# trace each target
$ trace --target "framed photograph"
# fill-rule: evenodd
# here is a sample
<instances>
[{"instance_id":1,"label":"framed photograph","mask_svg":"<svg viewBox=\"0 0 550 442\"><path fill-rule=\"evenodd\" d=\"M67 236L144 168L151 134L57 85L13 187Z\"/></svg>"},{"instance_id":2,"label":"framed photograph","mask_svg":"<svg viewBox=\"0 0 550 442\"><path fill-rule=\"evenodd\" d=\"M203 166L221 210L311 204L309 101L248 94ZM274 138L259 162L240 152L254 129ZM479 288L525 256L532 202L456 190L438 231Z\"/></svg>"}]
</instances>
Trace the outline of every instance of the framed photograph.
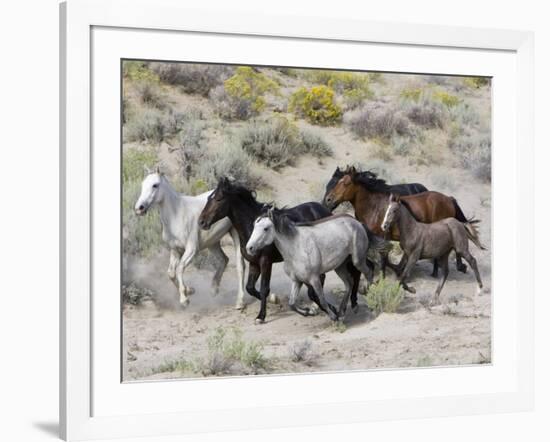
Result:
<instances>
[{"instance_id":1,"label":"framed photograph","mask_svg":"<svg viewBox=\"0 0 550 442\"><path fill-rule=\"evenodd\" d=\"M170 0L140 2L71 0L60 5L61 35L61 429L64 440L144 436L528 410L533 404L533 76L532 33L264 15L260 16L192 10Z\"/></svg>"}]
</instances>

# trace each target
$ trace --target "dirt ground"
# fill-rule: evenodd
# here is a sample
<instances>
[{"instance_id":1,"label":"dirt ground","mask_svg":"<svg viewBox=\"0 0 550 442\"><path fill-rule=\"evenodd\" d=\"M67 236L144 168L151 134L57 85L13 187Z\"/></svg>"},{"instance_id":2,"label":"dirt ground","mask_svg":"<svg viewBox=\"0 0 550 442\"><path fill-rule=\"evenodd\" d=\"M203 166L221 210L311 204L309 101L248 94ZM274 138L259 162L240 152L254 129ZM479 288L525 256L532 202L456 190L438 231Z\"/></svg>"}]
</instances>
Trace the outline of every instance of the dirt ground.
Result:
<instances>
[{"instance_id":1,"label":"dirt ground","mask_svg":"<svg viewBox=\"0 0 550 442\"><path fill-rule=\"evenodd\" d=\"M187 309L163 309L148 301L142 307L126 306L123 313L124 323L123 340L125 351L123 357L124 380L172 378L202 376L200 371L181 368L176 362L198 360L207 356L209 336L220 326L228 330L236 328L242 332L244 341L261 343L262 352L269 362L268 366L258 370L259 374L372 369L381 368L442 366L487 363L491 362L491 256L489 251L482 252L471 245L471 250L477 261L485 288L481 295L475 295L476 286L471 269L465 275L457 271L451 254L451 271L441 296L442 305L430 309L425 306L438 281L430 276L431 263L423 261L416 265L410 284L417 290L415 295L408 294L396 313L376 316L369 312L363 297L359 297L360 308L358 314L348 311L344 327L335 327L325 315L302 317L288 309L286 298L291 284L280 263L274 266L271 288L280 298L280 304L268 304L267 322L261 326L254 323L260 303L246 294L247 307L243 312L233 309L236 297L236 276L231 242L228 238L223 248L231 260L223 277L220 294L214 298L210 289L211 271L190 267L186 272L187 278L196 290ZM482 220L480 231L482 242L490 248L491 210L487 200L479 195L490 196L490 187L462 177L457 169L448 169L452 181L464 183L449 193L457 198L467 216L474 215ZM161 255L152 262L133 262L128 267L133 269L137 281L151 287L166 299L176 301L176 291L166 276L167 255ZM300 170L283 170L285 185L278 187L280 193L300 184ZM327 275L326 287L329 301L338 299L341 283L335 274ZM293 362L291 348L308 340L309 353L306 361ZM433 188L426 170L413 171L405 167L409 181L418 180ZM312 168L318 176L330 176L334 166L326 164ZM309 167L314 160L305 158L298 163L297 169ZM227 373L231 375L250 374L237 367ZM342 164L343 159L336 157L331 162ZM302 301L307 302L305 291L301 290ZM393 273L388 271L389 278L394 278ZM338 154L346 157L346 150ZM310 181L316 178L308 175Z\"/></svg>"}]
</instances>

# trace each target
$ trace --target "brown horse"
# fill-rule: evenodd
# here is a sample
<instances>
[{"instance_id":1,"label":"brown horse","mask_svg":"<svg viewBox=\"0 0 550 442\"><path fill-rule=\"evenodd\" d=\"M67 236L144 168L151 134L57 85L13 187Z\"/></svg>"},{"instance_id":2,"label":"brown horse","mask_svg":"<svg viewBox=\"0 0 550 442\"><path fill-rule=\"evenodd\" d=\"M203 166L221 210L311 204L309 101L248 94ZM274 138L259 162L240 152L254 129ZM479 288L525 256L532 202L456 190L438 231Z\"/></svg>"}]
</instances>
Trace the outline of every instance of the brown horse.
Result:
<instances>
[{"instance_id":1,"label":"brown horse","mask_svg":"<svg viewBox=\"0 0 550 442\"><path fill-rule=\"evenodd\" d=\"M348 167L345 171L343 176L333 188L325 194L323 202L331 210L344 201L349 201L354 206L356 218L366 224L375 234L383 236L387 233L388 239L400 241L399 229L395 223L389 232L383 232L381 227L388 204L388 197L391 192L390 186L383 180L375 176L362 174L353 167ZM454 198L435 191L428 191L417 194L402 196L401 200L407 203L416 219L423 223L432 223L447 218L455 218L463 223L475 221L467 219ZM456 257L458 271L466 273L466 267L458 253ZM433 276L437 276L437 261L434 262ZM398 267L399 273L402 268L403 262Z\"/></svg>"}]
</instances>

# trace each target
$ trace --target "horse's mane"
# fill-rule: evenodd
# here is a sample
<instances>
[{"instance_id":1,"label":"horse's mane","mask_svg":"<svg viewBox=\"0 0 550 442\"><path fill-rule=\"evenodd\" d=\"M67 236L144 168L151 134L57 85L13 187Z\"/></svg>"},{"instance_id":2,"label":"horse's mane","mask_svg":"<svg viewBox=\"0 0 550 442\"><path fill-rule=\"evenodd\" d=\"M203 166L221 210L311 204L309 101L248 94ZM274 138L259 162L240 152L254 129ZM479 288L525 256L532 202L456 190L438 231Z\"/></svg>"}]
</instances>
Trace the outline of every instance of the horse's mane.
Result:
<instances>
[{"instance_id":1,"label":"horse's mane","mask_svg":"<svg viewBox=\"0 0 550 442\"><path fill-rule=\"evenodd\" d=\"M391 193L391 188L384 179L378 178L377 174L369 170L366 171L358 172L352 176L353 181L361 185L365 188L370 191L385 193Z\"/></svg>"},{"instance_id":2,"label":"horse's mane","mask_svg":"<svg viewBox=\"0 0 550 442\"><path fill-rule=\"evenodd\" d=\"M295 236L297 232L296 224L288 215L284 213L284 206L281 210L274 207L264 206L264 213L258 218L263 218L268 217L273 223L276 232L286 236Z\"/></svg>"},{"instance_id":3,"label":"horse's mane","mask_svg":"<svg viewBox=\"0 0 550 442\"><path fill-rule=\"evenodd\" d=\"M294 225L299 227L304 226L309 227L324 223L335 219L346 217L353 218L351 215L345 213L341 213L339 214L335 214L331 216L310 221L306 221L295 223L296 224Z\"/></svg>"},{"instance_id":4,"label":"horse's mane","mask_svg":"<svg viewBox=\"0 0 550 442\"><path fill-rule=\"evenodd\" d=\"M256 199L256 193L243 185L227 180L222 180L220 184L224 193L230 195L239 197L243 200L248 203L255 204L261 204Z\"/></svg>"}]
</instances>

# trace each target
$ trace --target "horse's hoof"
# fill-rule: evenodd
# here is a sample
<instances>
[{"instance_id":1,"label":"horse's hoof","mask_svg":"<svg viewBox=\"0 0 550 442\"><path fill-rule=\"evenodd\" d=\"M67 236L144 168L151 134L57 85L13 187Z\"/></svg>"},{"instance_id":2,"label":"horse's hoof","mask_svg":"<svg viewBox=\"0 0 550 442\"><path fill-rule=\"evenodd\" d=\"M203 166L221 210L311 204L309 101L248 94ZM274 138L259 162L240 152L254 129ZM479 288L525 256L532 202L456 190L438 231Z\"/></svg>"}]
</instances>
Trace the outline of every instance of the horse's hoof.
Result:
<instances>
[{"instance_id":1,"label":"horse's hoof","mask_svg":"<svg viewBox=\"0 0 550 442\"><path fill-rule=\"evenodd\" d=\"M433 307L441 304L440 300L438 299L440 298L435 297L434 299L433 297L429 304L431 308L432 307Z\"/></svg>"},{"instance_id":2,"label":"horse's hoof","mask_svg":"<svg viewBox=\"0 0 550 442\"><path fill-rule=\"evenodd\" d=\"M181 308L186 308L189 304L190 303L189 299L181 300L180 298L180 304Z\"/></svg>"},{"instance_id":3,"label":"horse's hoof","mask_svg":"<svg viewBox=\"0 0 550 442\"><path fill-rule=\"evenodd\" d=\"M244 302L240 302L236 304L234 308L236 310L242 310L244 309L246 305L245 306Z\"/></svg>"},{"instance_id":4,"label":"horse's hoof","mask_svg":"<svg viewBox=\"0 0 550 442\"><path fill-rule=\"evenodd\" d=\"M270 293L268 297L267 301L272 304L279 304L280 302L280 300L278 296L274 293Z\"/></svg>"},{"instance_id":5,"label":"horse's hoof","mask_svg":"<svg viewBox=\"0 0 550 442\"><path fill-rule=\"evenodd\" d=\"M265 324L265 319L257 318L255 320L255 324L259 325L261 324Z\"/></svg>"},{"instance_id":6,"label":"horse's hoof","mask_svg":"<svg viewBox=\"0 0 550 442\"><path fill-rule=\"evenodd\" d=\"M465 265L461 265L463 266L458 266L457 269L458 271L463 273L467 273L467 266Z\"/></svg>"},{"instance_id":7,"label":"horse's hoof","mask_svg":"<svg viewBox=\"0 0 550 442\"><path fill-rule=\"evenodd\" d=\"M416 294L416 289L413 287L408 286L404 289L407 291L413 294Z\"/></svg>"},{"instance_id":8,"label":"horse's hoof","mask_svg":"<svg viewBox=\"0 0 550 442\"><path fill-rule=\"evenodd\" d=\"M477 296L481 296L483 293L483 288L481 287L477 287L476 292Z\"/></svg>"},{"instance_id":9,"label":"horse's hoof","mask_svg":"<svg viewBox=\"0 0 550 442\"><path fill-rule=\"evenodd\" d=\"M355 305L351 307L353 313L356 314L357 314L359 310L359 306L357 305Z\"/></svg>"},{"instance_id":10,"label":"horse's hoof","mask_svg":"<svg viewBox=\"0 0 550 442\"><path fill-rule=\"evenodd\" d=\"M186 287L184 291L185 291L185 294L189 296L189 295L193 295L195 293L195 289L191 287Z\"/></svg>"},{"instance_id":11,"label":"horse's hoof","mask_svg":"<svg viewBox=\"0 0 550 442\"><path fill-rule=\"evenodd\" d=\"M436 273L432 273L430 276L433 278L437 278L438 276L438 274Z\"/></svg>"},{"instance_id":12,"label":"horse's hoof","mask_svg":"<svg viewBox=\"0 0 550 442\"><path fill-rule=\"evenodd\" d=\"M318 315L320 310L318 306L316 305L312 305L308 307L308 315L310 316L314 316Z\"/></svg>"}]
</instances>

